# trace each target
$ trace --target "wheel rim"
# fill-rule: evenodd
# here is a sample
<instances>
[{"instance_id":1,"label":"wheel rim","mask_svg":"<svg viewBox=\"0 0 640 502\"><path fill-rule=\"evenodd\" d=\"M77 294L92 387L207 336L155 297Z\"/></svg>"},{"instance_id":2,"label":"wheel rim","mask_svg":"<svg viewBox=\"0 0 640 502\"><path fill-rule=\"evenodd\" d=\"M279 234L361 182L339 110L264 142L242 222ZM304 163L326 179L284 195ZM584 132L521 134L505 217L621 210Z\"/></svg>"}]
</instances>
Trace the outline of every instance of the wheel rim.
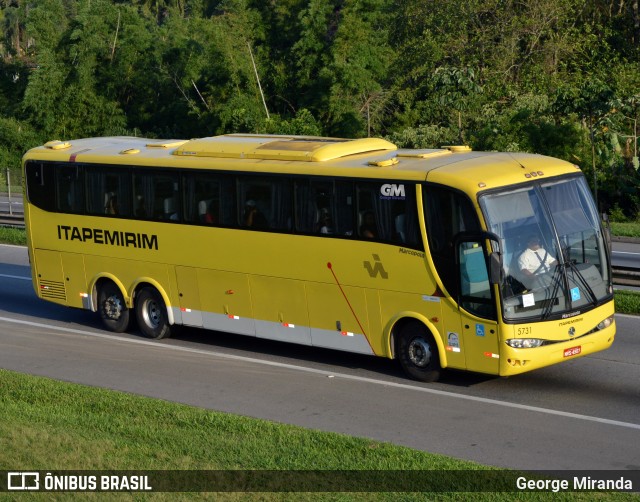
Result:
<instances>
[{"instance_id":1,"label":"wheel rim","mask_svg":"<svg viewBox=\"0 0 640 502\"><path fill-rule=\"evenodd\" d=\"M108 297L105 301L103 307L104 312L106 317L113 320L117 320L121 317L123 309L123 305L121 300L119 296L114 294Z\"/></svg>"},{"instance_id":2,"label":"wheel rim","mask_svg":"<svg viewBox=\"0 0 640 502\"><path fill-rule=\"evenodd\" d=\"M408 349L409 360L416 366L422 368L427 367L431 361L431 348L425 339L419 337L413 339L410 343Z\"/></svg>"},{"instance_id":3,"label":"wheel rim","mask_svg":"<svg viewBox=\"0 0 640 502\"><path fill-rule=\"evenodd\" d=\"M154 329L158 328L161 324L162 316L161 310L157 302L153 300L147 300L145 304L145 308L143 310L143 317L146 324L150 327Z\"/></svg>"}]
</instances>

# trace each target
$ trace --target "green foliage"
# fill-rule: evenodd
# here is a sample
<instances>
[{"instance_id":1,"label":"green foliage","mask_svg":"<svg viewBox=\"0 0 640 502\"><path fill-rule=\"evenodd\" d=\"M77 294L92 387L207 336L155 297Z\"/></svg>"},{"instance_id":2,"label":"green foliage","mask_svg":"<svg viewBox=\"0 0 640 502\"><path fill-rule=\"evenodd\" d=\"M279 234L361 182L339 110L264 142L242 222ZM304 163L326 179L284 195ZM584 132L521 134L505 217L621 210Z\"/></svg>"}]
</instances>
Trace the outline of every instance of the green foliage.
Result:
<instances>
[{"instance_id":1,"label":"green foliage","mask_svg":"<svg viewBox=\"0 0 640 502\"><path fill-rule=\"evenodd\" d=\"M611 221L610 225L612 234L617 236L630 237L640 239L640 218L639 220L628 222L630 221L618 222Z\"/></svg>"},{"instance_id":2,"label":"green foliage","mask_svg":"<svg viewBox=\"0 0 640 502\"><path fill-rule=\"evenodd\" d=\"M623 211L617 204L610 210L609 215L609 217L611 222L619 223L623 223L628 221L628 220Z\"/></svg>"},{"instance_id":3,"label":"green foliage","mask_svg":"<svg viewBox=\"0 0 640 502\"><path fill-rule=\"evenodd\" d=\"M4 243L8 244L24 246L26 245L26 233L24 229L16 228L4 227L0 226L0 243ZM0 187L4 188L1 183Z\"/></svg>"},{"instance_id":4,"label":"green foliage","mask_svg":"<svg viewBox=\"0 0 640 502\"><path fill-rule=\"evenodd\" d=\"M616 312L637 315L640 311L640 293L636 291L617 291L615 294L615 308Z\"/></svg>"},{"instance_id":5,"label":"green foliage","mask_svg":"<svg viewBox=\"0 0 640 502\"><path fill-rule=\"evenodd\" d=\"M11 178L15 184L20 178L20 164L22 156L26 150L39 144L43 141L36 133L28 123L22 122L14 118L4 118L0 115L0 171L2 171L3 180L3 184L6 182L4 169L9 168L11 172Z\"/></svg>"},{"instance_id":6,"label":"green foliage","mask_svg":"<svg viewBox=\"0 0 640 502\"><path fill-rule=\"evenodd\" d=\"M431 147L462 141L479 150L529 151L559 157L581 165L604 211L618 204L628 218L640 213L638 143L640 115L640 17L631 2L564 0L449 0L284 0L276 2L253 0L77 0L41 0L34 2L0 1L0 118L7 131L0 131L0 161L15 165L20 153L37 141L97 135L124 134L185 138L232 132L275 132L353 137L384 136L403 146Z\"/></svg>"},{"instance_id":7,"label":"green foliage","mask_svg":"<svg viewBox=\"0 0 640 502\"><path fill-rule=\"evenodd\" d=\"M263 125L258 129L258 133L292 135L319 136L322 134L320 126L309 110L301 109L296 114L296 116L289 120L277 116L273 116L269 119L264 121Z\"/></svg>"},{"instance_id":8,"label":"green foliage","mask_svg":"<svg viewBox=\"0 0 640 502\"><path fill-rule=\"evenodd\" d=\"M457 140L458 132L456 129L437 126L421 125L415 128L406 128L399 132L393 132L386 138L400 148L415 148L419 149L438 148L444 145L454 144Z\"/></svg>"}]
</instances>

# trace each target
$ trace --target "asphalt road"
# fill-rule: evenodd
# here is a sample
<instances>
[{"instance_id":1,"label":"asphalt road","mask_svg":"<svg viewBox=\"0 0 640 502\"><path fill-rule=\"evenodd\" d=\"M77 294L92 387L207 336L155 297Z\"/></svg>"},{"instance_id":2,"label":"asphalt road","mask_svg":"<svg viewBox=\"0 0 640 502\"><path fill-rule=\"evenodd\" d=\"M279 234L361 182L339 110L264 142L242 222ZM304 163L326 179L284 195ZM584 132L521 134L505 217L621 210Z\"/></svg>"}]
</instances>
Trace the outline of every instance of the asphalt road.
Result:
<instances>
[{"instance_id":1,"label":"asphalt road","mask_svg":"<svg viewBox=\"0 0 640 502\"><path fill-rule=\"evenodd\" d=\"M617 315L618 334L611 350L516 377L504 378L449 371L438 384L422 384L405 379L393 361L186 328L174 338L154 343L135 333L118 335L103 330L95 314L66 308L36 299L32 289L24 247L0 246L0 367L61 380L120 390L198 406L312 428L371 438L496 466L523 469L640 469L640 318Z\"/></svg>"}]
</instances>

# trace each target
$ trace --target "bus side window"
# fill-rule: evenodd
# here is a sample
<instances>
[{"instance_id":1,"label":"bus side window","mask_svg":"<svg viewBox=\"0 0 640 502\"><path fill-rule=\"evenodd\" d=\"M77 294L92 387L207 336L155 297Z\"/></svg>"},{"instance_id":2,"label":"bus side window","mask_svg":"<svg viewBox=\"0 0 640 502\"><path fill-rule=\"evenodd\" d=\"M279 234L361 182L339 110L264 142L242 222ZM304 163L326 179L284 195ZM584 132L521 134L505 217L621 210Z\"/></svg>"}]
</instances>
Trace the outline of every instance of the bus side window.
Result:
<instances>
[{"instance_id":1,"label":"bus side window","mask_svg":"<svg viewBox=\"0 0 640 502\"><path fill-rule=\"evenodd\" d=\"M296 220L296 231L301 233L312 234L331 234L330 227L328 220L333 218L335 198L333 182L321 180L299 180L295 182Z\"/></svg>"},{"instance_id":2,"label":"bus side window","mask_svg":"<svg viewBox=\"0 0 640 502\"><path fill-rule=\"evenodd\" d=\"M135 216L139 218L174 221L180 218L182 211L182 207L179 186L179 178L178 174L172 172L168 173L138 169L134 173L133 179L134 195L136 206Z\"/></svg>"},{"instance_id":3,"label":"bus side window","mask_svg":"<svg viewBox=\"0 0 640 502\"><path fill-rule=\"evenodd\" d=\"M238 196L239 208L238 221L241 227L262 230L290 231L293 223L293 207L291 182L288 178L278 177L269 178L254 176L243 176L238 178Z\"/></svg>"},{"instance_id":4,"label":"bus side window","mask_svg":"<svg viewBox=\"0 0 640 502\"><path fill-rule=\"evenodd\" d=\"M183 176L183 193L185 212L184 217L186 221L203 225L224 226L234 226L235 214L234 194L235 190L233 177L217 173L213 174L189 173Z\"/></svg>"},{"instance_id":5,"label":"bus side window","mask_svg":"<svg viewBox=\"0 0 640 502\"><path fill-rule=\"evenodd\" d=\"M52 212L55 208L55 193L52 189L54 182L54 164L41 162L29 161L26 165L26 175L27 195L29 202L42 209Z\"/></svg>"},{"instance_id":6,"label":"bus side window","mask_svg":"<svg viewBox=\"0 0 640 502\"><path fill-rule=\"evenodd\" d=\"M89 167L87 164L85 173L87 192L87 209L89 214L100 215L109 214L127 217L131 215L132 200L130 171L126 168L110 169L99 167Z\"/></svg>"},{"instance_id":7,"label":"bus side window","mask_svg":"<svg viewBox=\"0 0 640 502\"><path fill-rule=\"evenodd\" d=\"M336 198L335 207L335 217L334 226L337 235L349 237L355 236L356 230L356 224L354 211L355 207L354 183L346 181L335 181L335 194Z\"/></svg>"},{"instance_id":8,"label":"bus side window","mask_svg":"<svg viewBox=\"0 0 640 502\"><path fill-rule=\"evenodd\" d=\"M423 249L418 222L416 195L416 185L408 183L362 182L357 184L358 206L358 227L357 234L359 238L367 240L372 239L381 242L391 243L418 249Z\"/></svg>"},{"instance_id":9,"label":"bus side window","mask_svg":"<svg viewBox=\"0 0 640 502\"><path fill-rule=\"evenodd\" d=\"M455 269L453 242L456 235L464 231L480 231L479 221L472 204L468 197L462 193L446 187L436 185L424 184L423 189L423 201L429 246L436 269L446 289L453 295L457 290L457 279L458 273Z\"/></svg>"},{"instance_id":10,"label":"bus side window","mask_svg":"<svg viewBox=\"0 0 640 502\"><path fill-rule=\"evenodd\" d=\"M80 213L84 212L84 180L82 167L78 165L61 165L56 170L56 191L57 207L59 211L64 212Z\"/></svg>"}]
</instances>

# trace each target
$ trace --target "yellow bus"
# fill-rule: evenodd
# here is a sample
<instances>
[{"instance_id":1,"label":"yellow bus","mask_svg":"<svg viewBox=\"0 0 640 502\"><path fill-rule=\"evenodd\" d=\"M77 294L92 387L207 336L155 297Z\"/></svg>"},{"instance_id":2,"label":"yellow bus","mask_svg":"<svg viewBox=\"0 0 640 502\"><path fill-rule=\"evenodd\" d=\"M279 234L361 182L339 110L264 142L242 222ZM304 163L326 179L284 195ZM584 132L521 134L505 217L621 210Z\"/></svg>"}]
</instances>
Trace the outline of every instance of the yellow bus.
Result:
<instances>
[{"instance_id":1,"label":"yellow bus","mask_svg":"<svg viewBox=\"0 0 640 502\"><path fill-rule=\"evenodd\" d=\"M382 138L344 139L315 137L234 134L190 140L152 140L130 137L111 137L49 142L24 154L25 217L34 288L40 298L63 305L97 311L108 328L119 333L131 328L135 319L143 334L154 339L168 337L175 324L397 359L408 376L423 381L436 381L444 367L498 375L514 375L603 350L613 343L615 332L613 293L608 243L583 174L577 166L557 159L533 154L476 152L464 146L417 150L400 149Z\"/></svg>"}]
</instances>

